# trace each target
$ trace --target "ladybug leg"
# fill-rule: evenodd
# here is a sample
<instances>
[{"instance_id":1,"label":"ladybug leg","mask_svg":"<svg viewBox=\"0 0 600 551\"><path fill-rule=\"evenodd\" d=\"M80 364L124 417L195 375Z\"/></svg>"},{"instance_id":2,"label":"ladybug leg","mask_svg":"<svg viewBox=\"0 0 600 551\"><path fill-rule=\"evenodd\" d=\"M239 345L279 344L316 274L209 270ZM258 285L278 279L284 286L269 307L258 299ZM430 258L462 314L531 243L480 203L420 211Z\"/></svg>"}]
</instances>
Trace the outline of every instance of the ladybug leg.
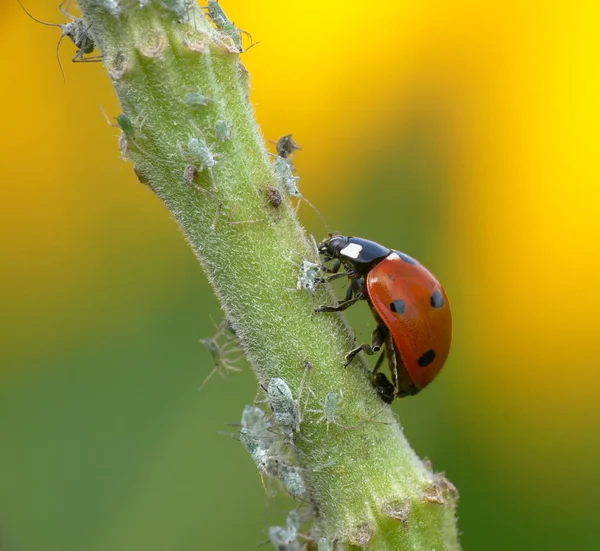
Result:
<instances>
[{"instance_id":1,"label":"ladybug leg","mask_svg":"<svg viewBox=\"0 0 600 551\"><path fill-rule=\"evenodd\" d=\"M354 274L350 271L346 271L348 272L338 272L328 276L319 280L322 282L328 282L344 277L349 277Z\"/></svg>"},{"instance_id":2,"label":"ladybug leg","mask_svg":"<svg viewBox=\"0 0 600 551\"><path fill-rule=\"evenodd\" d=\"M362 295L357 295L355 297L340 303L336 306L321 306L313 311L317 312L339 312L343 311L357 302L363 298Z\"/></svg>"},{"instance_id":3,"label":"ladybug leg","mask_svg":"<svg viewBox=\"0 0 600 551\"><path fill-rule=\"evenodd\" d=\"M330 267L323 265L322 266L323 271L327 273L336 274L339 270L341 266L341 258L340 260L339 258L335 260L334 264ZM326 258L325 257L324 262L328 262L331 258Z\"/></svg>"},{"instance_id":4,"label":"ladybug leg","mask_svg":"<svg viewBox=\"0 0 600 551\"><path fill-rule=\"evenodd\" d=\"M314 310L316 312L339 312L346 309L365 297L363 290L363 281L361 277L360 279L352 279L348 288L346 295L345 300L336 306L322 306Z\"/></svg>"},{"instance_id":5,"label":"ladybug leg","mask_svg":"<svg viewBox=\"0 0 600 551\"><path fill-rule=\"evenodd\" d=\"M386 356L386 352L387 351L383 350L380 355L372 371L371 372L373 376L375 376L379 370L383 362L383 361Z\"/></svg>"},{"instance_id":6,"label":"ladybug leg","mask_svg":"<svg viewBox=\"0 0 600 551\"><path fill-rule=\"evenodd\" d=\"M358 354L362 351L370 355L373 355L380 351L384 343L387 335L385 327L380 325L373 331L371 344L367 343L363 344L349 352L346 356L344 365L347 367Z\"/></svg>"},{"instance_id":7,"label":"ladybug leg","mask_svg":"<svg viewBox=\"0 0 600 551\"><path fill-rule=\"evenodd\" d=\"M395 389L393 385L383 373L376 373L372 379L372 383L377 393L383 402L390 404L393 402L395 395Z\"/></svg>"}]
</instances>

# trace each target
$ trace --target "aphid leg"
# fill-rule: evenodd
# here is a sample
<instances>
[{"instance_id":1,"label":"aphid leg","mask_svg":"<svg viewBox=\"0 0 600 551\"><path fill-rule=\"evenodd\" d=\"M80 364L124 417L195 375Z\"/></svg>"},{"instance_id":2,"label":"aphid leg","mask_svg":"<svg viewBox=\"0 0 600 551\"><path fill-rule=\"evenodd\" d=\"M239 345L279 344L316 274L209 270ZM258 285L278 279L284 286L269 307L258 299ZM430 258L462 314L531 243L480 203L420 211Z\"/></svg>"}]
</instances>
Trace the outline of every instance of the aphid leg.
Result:
<instances>
[{"instance_id":1,"label":"aphid leg","mask_svg":"<svg viewBox=\"0 0 600 551\"><path fill-rule=\"evenodd\" d=\"M80 50L75 55L72 59L72 62L77 63L97 62L101 62L103 58L101 55L87 57L83 57L84 53Z\"/></svg>"},{"instance_id":2,"label":"aphid leg","mask_svg":"<svg viewBox=\"0 0 600 551\"><path fill-rule=\"evenodd\" d=\"M69 13L68 9L69 10L71 6L71 0L63 0L59 6L58 8L60 12L64 15L69 18L73 18L73 16Z\"/></svg>"},{"instance_id":3,"label":"aphid leg","mask_svg":"<svg viewBox=\"0 0 600 551\"><path fill-rule=\"evenodd\" d=\"M227 220L227 224L230 225L251 224L264 222L265 220L264 219L252 220L248 220L236 221L232 220L232 218L237 209L238 205L236 204L231 210L228 215Z\"/></svg>"},{"instance_id":4,"label":"aphid leg","mask_svg":"<svg viewBox=\"0 0 600 551\"><path fill-rule=\"evenodd\" d=\"M386 331L384 326L380 325L373 331L371 344L365 343L352 350L346 355L344 365L347 367L358 354L362 351L370 355L373 355L380 351L382 346L385 342L386 336Z\"/></svg>"},{"instance_id":5,"label":"aphid leg","mask_svg":"<svg viewBox=\"0 0 600 551\"><path fill-rule=\"evenodd\" d=\"M218 221L222 213L223 206L223 202L221 200L218 205L216 211L215 216L211 225L211 230L215 232L217 225Z\"/></svg>"}]
</instances>

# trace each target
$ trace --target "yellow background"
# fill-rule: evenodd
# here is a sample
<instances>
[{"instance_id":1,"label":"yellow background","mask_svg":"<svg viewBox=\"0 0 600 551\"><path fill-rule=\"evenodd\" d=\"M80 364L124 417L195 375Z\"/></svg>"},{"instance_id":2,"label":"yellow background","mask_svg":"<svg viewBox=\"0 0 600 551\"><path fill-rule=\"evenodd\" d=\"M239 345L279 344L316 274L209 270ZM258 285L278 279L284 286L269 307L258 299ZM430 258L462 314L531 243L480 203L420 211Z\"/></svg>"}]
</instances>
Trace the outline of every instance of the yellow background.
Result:
<instances>
[{"instance_id":1,"label":"yellow background","mask_svg":"<svg viewBox=\"0 0 600 551\"><path fill-rule=\"evenodd\" d=\"M465 550L597 550L597 516L599 511L600 289L600 147L599 9L596 2L488 2L359 1L283 2L222 0L229 15L261 43L243 56L253 79L252 99L267 140L292 132L303 149L295 156L303 193L319 208L333 230L373 239L419 258L443 281L453 303L456 339L448 364L431 389L394 405L416 450L449 476L461 491L460 522ZM7 551L255 549L285 505L265 500L258 476L240 444L226 435L256 391L251 373L211 381L202 392L195 392L212 365L198 339L211 334L209 315L219 319L218 306L197 263L165 209L119 157L115 130L103 118L120 112L100 64L70 64L74 46L66 39L60 49L68 83L64 86L54 53L60 30L33 23L13 0L0 7L0 58L2 63L0 158L0 532ZM63 22L56 8L40 0L29 0L26 5L39 19ZM360 334L368 335L372 323L365 306L350 315ZM328 231L304 205L300 215L318 238Z\"/></svg>"}]
</instances>

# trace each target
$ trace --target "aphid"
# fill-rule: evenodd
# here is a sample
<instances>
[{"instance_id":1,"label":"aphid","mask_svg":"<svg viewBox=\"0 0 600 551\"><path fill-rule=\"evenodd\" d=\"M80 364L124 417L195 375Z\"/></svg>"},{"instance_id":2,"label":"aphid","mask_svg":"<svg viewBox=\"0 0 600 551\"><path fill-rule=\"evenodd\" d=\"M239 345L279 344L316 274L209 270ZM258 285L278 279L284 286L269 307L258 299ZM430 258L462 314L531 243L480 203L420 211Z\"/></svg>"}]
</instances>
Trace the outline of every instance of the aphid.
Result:
<instances>
[{"instance_id":1,"label":"aphid","mask_svg":"<svg viewBox=\"0 0 600 551\"><path fill-rule=\"evenodd\" d=\"M293 433L299 431L300 426L302 419L299 403L307 373L312 366L307 360L304 365L305 369L300 385L297 401L294 399L292 392L287 383L282 378L271 378L266 389L267 397L271 407L276 424L280 426L284 435L292 441Z\"/></svg>"},{"instance_id":2,"label":"aphid","mask_svg":"<svg viewBox=\"0 0 600 551\"><path fill-rule=\"evenodd\" d=\"M272 378L269 382L267 388L267 396L272 409L275 421L281 428L285 436L292 437L294 431L298 429L300 424L300 413L298 405L287 383L282 378Z\"/></svg>"},{"instance_id":3,"label":"aphid","mask_svg":"<svg viewBox=\"0 0 600 551\"><path fill-rule=\"evenodd\" d=\"M301 179L297 176L294 176L291 168L288 162L284 158L277 156L273 162L273 168L278 179L286 193L291 196L300 198L302 196L297 186L297 182Z\"/></svg>"},{"instance_id":4,"label":"aphid","mask_svg":"<svg viewBox=\"0 0 600 551\"><path fill-rule=\"evenodd\" d=\"M414 259L405 254L361 238L340 236L331 236L318 246L324 263L334 260L333 266L323 268L332 275L327 280L345 276L349 278L350 284L344 301L335 306L321 306L316 312L340 312L361 300L367 300L377 324L370 343L363 344L347 353L345 364L347 366L360 351L375 354L385 347L372 372L373 383L383 401L391 403L395 397L402 397L416 394L433 380L441 369L449 353L452 337L452 319L448 298L442 286L432 273ZM392 382L382 373L378 372L385 354L388 359ZM339 272L341 265L345 267L346 272Z\"/></svg>"},{"instance_id":5,"label":"aphid","mask_svg":"<svg viewBox=\"0 0 600 551\"><path fill-rule=\"evenodd\" d=\"M284 192L289 196L297 198L300 200L296 207L296 213L299 209L300 201L303 201L307 204L314 210L326 228L327 224L323 217L316 207L305 197L300 193L298 186L299 177L293 174L289 161L284 158L277 156L273 162L273 168L277 179Z\"/></svg>"},{"instance_id":6,"label":"aphid","mask_svg":"<svg viewBox=\"0 0 600 551\"><path fill-rule=\"evenodd\" d=\"M333 548L330 542L327 538L320 538L317 545L318 547L318 551L331 551L334 549Z\"/></svg>"},{"instance_id":7,"label":"aphid","mask_svg":"<svg viewBox=\"0 0 600 551\"><path fill-rule=\"evenodd\" d=\"M190 164L185 167L183 176L184 182L188 185L194 185L198 177L198 169L193 165Z\"/></svg>"},{"instance_id":8,"label":"aphid","mask_svg":"<svg viewBox=\"0 0 600 551\"><path fill-rule=\"evenodd\" d=\"M215 155L211 151L203 138L191 137L188 142L188 149L193 156L201 163L201 170L207 169L211 169L216 163Z\"/></svg>"},{"instance_id":9,"label":"aphid","mask_svg":"<svg viewBox=\"0 0 600 551\"><path fill-rule=\"evenodd\" d=\"M272 206L278 208L281 204L283 199L280 191L276 187L269 185L266 190L267 196L268 201Z\"/></svg>"},{"instance_id":10,"label":"aphid","mask_svg":"<svg viewBox=\"0 0 600 551\"><path fill-rule=\"evenodd\" d=\"M301 498L306 492L304 481L297 468L286 463L280 464L280 476L290 494L294 498Z\"/></svg>"},{"instance_id":11,"label":"aphid","mask_svg":"<svg viewBox=\"0 0 600 551\"><path fill-rule=\"evenodd\" d=\"M319 265L308 260L304 259L300 268L301 272L297 284L297 289L299 290L303 288L311 292L315 290L316 284L320 282L321 268Z\"/></svg>"},{"instance_id":12,"label":"aphid","mask_svg":"<svg viewBox=\"0 0 600 551\"><path fill-rule=\"evenodd\" d=\"M209 103L210 99L206 96L198 92L190 92L184 95L184 102L188 105L193 108L198 108L206 106Z\"/></svg>"},{"instance_id":13,"label":"aphid","mask_svg":"<svg viewBox=\"0 0 600 551\"><path fill-rule=\"evenodd\" d=\"M63 24L48 23L35 18L25 7L20 0L17 0L24 11L31 19L43 25L57 27L61 29L62 33L57 45L56 53L58 62L63 79L67 82L60 58L60 46L64 37L69 37L73 42L77 49L76 53L72 59L73 62L97 62L102 59L101 55L88 57L83 57L90 54L95 50L96 46L95 42L90 30L90 25L87 25L83 19L72 15L64 8L65 4L70 5L70 0L65 0L58 6L61 13L70 19L70 22Z\"/></svg>"},{"instance_id":14,"label":"aphid","mask_svg":"<svg viewBox=\"0 0 600 551\"><path fill-rule=\"evenodd\" d=\"M336 413L339 399L339 395L335 392L331 391L325 397L322 408L321 410L306 410L312 413L322 413L321 417L315 423L319 423L326 420L326 432L328 433L330 423L331 424L338 424L336 417Z\"/></svg>"},{"instance_id":15,"label":"aphid","mask_svg":"<svg viewBox=\"0 0 600 551\"><path fill-rule=\"evenodd\" d=\"M280 138L276 143L276 149L278 156L284 159L293 158L295 151L301 149L300 145L293 139L292 134L290 134Z\"/></svg>"},{"instance_id":16,"label":"aphid","mask_svg":"<svg viewBox=\"0 0 600 551\"><path fill-rule=\"evenodd\" d=\"M243 357L239 344L228 323L224 322L218 328L214 336L210 338L200 339L200 342L206 346L210 353L213 359L214 365L213 369L205 379L199 388L200 391L212 377L215 373L219 372L222 376L225 372L239 372L242 370L234 364Z\"/></svg>"},{"instance_id":17,"label":"aphid","mask_svg":"<svg viewBox=\"0 0 600 551\"><path fill-rule=\"evenodd\" d=\"M188 19L188 8L191 4L186 0L162 0L163 4L177 17L180 23L185 23Z\"/></svg>"},{"instance_id":18,"label":"aphid","mask_svg":"<svg viewBox=\"0 0 600 551\"><path fill-rule=\"evenodd\" d=\"M116 117L117 124L128 139L133 139L135 136L135 128L131 120L128 116L122 113Z\"/></svg>"},{"instance_id":19,"label":"aphid","mask_svg":"<svg viewBox=\"0 0 600 551\"><path fill-rule=\"evenodd\" d=\"M223 142L227 141L231 139L231 125L225 120L220 119L215 122L214 126L214 130L217 137L219 139Z\"/></svg>"},{"instance_id":20,"label":"aphid","mask_svg":"<svg viewBox=\"0 0 600 551\"><path fill-rule=\"evenodd\" d=\"M206 142L203 138L193 137L189 139L187 146L189 151L192 155L200 164L199 169L200 171L207 170L210 176L213 190L216 189L216 185L213 174L212 169L216 164L216 156L211 151Z\"/></svg>"},{"instance_id":21,"label":"aphid","mask_svg":"<svg viewBox=\"0 0 600 551\"><path fill-rule=\"evenodd\" d=\"M252 39L251 35L246 31L237 28L233 22L227 16L217 0L209 0L207 6L208 14L217 29L232 40L233 43L238 52L242 53L246 51L256 44ZM249 37L251 44L247 49L243 49L242 37L242 33Z\"/></svg>"}]
</instances>

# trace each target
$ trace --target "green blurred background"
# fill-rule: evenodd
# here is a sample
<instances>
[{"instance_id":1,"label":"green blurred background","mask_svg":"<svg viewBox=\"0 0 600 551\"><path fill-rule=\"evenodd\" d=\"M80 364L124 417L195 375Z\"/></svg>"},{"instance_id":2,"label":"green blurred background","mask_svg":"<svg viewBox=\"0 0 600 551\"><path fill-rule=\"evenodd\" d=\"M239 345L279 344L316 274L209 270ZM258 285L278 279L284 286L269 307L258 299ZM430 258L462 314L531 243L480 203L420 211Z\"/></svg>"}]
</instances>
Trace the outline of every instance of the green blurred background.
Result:
<instances>
[{"instance_id":1,"label":"green blurred background","mask_svg":"<svg viewBox=\"0 0 600 551\"><path fill-rule=\"evenodd\" d=\"M600 235L599 147L598 5L594 2L481 2L363 1L289 2L222 0L230 16L261 43L243 56L252 76L252 98L266 139L292 132L304 149L295 156L303 191L337 231L371 238L416 256L443 280L455 309L455 344L444 374L424 393L394 404L413 447L458 485L465 550L598 550L600 378L598 338ZM54 53L60 31L32 23L13 0L2 0L0 38L2 121L0 168L0 312L0 549L10 551L145 551L254 549L266 539L266 528L286 505L265 498L256 470L239 443L227 435L257 391L251 372L212 380L200 393L196 390L211 368L211 358L198 339L212 335L210 316L220 320L219 308L202 272L166 210L119 157L115 129L107 125L100 106L112 117L120 113L108 81L98 64L72 65L73 45L65 39L61 52L68 82L64 86ZM61 21L55 3L27 0L27 6L40 20ZM351 314L359 334L367 335L373 323L365 306ZM318 238L327 232L309 208L301 206L301 217Z\"/></svg>"}]
</instances>

